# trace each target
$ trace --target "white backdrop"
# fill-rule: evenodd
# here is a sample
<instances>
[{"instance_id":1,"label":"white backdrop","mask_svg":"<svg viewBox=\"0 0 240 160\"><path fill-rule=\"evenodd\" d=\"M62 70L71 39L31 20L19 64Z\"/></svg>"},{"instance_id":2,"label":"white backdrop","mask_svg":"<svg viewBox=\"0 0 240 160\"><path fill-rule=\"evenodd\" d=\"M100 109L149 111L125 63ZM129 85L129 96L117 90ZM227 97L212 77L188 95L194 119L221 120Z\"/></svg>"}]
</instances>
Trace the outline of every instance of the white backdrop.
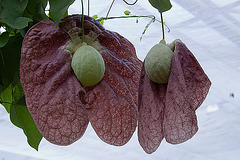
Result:
<instances>
[{"instance_id":1,"label":"white backdrop","mask_svg":"<svg viewBox=\"0 0 240 160\"><path fill-rule=\"evenodd\" d=\"M2 106L0 106L0 160L7 160L11 159L26 160L26 159L37 160L47 159L52 160L97 160L101 159L108 160L136 159L141 160L151 159L168 160L188 159L195 160L234 160L240 157L240 52L240 0L203 0L199 1L185 0L171 0L173 6L171 10L164 13L164 20L171 30L171 32L166 34L166 41L170 42L177 38L182 40L194 54L212 82L212 86L206 99L202 105L197 111L199 126L199 130L195 136L190 140L182 144L176 145L172 145L163 141L157 151L150 155L146 154L142 149L138 143L136 132L132 138L125 146L119 147L111 146L101 141L94 132L90 125L82 138L70 146L63 147L54 145L43 139L39 147L38 152L28 146L25 136L21 130L12 125L6 112ZM156 22L151 25L143 37L142 41L139 40L146 25L151 19L141 18L137 24L135 19L126 19L108 20L104 22L104 27L109 30L116 31L131 41L135 46L139 58L143 60L150 48L161 40L162 36L161 28L161 24ZM147 0L139 0L135 6L128 6L121 0L117 0L113 6L109 16L116 16L123 15L124 10L129 10L132 14L141 15L149 15L154 14L159 20L159 15L157 11L149 5ZM109 7L111 2L107 2L103 0L91 0L91 8L90 15L105 16ZM77 14L81 12L81 8L80 1L76 1L70 8L70 14ZM127 0L132 3L135 0ZM229 95L234 93L234 97Z\"/></svg>"}]
</instances>

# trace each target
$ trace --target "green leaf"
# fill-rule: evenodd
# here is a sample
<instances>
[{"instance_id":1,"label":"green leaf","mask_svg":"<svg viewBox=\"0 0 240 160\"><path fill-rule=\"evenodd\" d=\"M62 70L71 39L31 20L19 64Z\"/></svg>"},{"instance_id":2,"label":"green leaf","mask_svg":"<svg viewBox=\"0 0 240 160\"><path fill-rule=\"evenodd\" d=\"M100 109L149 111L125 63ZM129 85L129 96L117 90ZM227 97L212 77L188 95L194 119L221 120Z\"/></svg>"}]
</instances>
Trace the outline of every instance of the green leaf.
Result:
<instances>
[{"instance_id":1,"label":"green leaf","mask_svg":"<svg viewBox=\"0 0 240 160\"><path fill-rule=\"evenodd\" d=\"M26 8L25 13L23 14L30 18L38 22L39 21L46 19L48 19L48 17L45 12L45 9L47 5L48 0L28 0L27 10Z\"/></svg>"},{"instance_id":2,"label":"green leaf","mask_svg":"<svg viewBox=\"0 0 240 160\"><path fill-rule=\"evenodd\" d=\"M127 11L124 11L125 16L126 15L130 15L131 12L129 10L125 10Z\"/></svg>"},{"instance_id":3,"label":"green leaf","mask_svg":"<svg viewBox=\"0 0 240 160\"><path fill-rule=\"evenodd\" d=\"M12 123L16 126L22 129L27 138L28 144L32 147L37 150L40 142L42 138L42 136L38 130L26 106L24 92L21 85L20 81L18 81L14 86L14 81L13 83L9 85L9 87L2 92L1 93L1 99L0 99L3 105L10 114L10 118ZM20 77L16 76L17 77L15 81Z\"/></svg>"},{"instance_id":4,"label":"green leaf","mask_svg":"<svg viewBox=\"0 0 240 160\"><path fill-rule=\"evenodd\" d=\"M162 13L163 12L170 10L172 6L170 0L149 0L150 4L160 12Z\"/></svg>"},{"instance_id":5,"label":"green leaf","mask_svg":"<svg viewBox=\"0 0 240 160\"><path fill-rule=\"evenodd\" d=\"M104 24L104 20L103 19L101 20L98 19L98 15L93 15L92 18L94 18L96 20L102 25ZM100 19L101 19L101 18L100 17Z\"/></svg>"},{"instance_id":6,"label":"green leaf","mask_svg":"<svg viewBox=\"0 0 240 160\"><path fill-rule=\"evenodd\" d=\"M21 54L21 46L23 38L20 33L19 33L12 37L9 37L9 41L8 42L4 47L0 48L0 89L0 93L6 89L13 81L16 75L19 75L20 58Z\"/></svg>"},{"instance_id":7,"label":"green leaf","mask_svg":"<svg viewBox=\"0 0 240 160\"><path fill-rule=\"evenodd\" d=\"M104 20L100 20L99 22L102 26L104 24Z\"/></svg>"},{"instance_id":8,"label":"green leaf","mask_svg":"<svg viewBox=\"0 0 240 160\"><path fill-rule=\"evenodd\" d=\"M50 11L49 13L51 18L58 24L61 19L65 17L63 16L66 16L67 11L69 7L75 0L49 0L50 7Z\"/></svg>"},{"instance_id":9,"label":"green leaf","mask_svg":"<svg viewBox=\"0 0 240 160\"><path fill-rule=\"evenodd\" d=\"M15 86L14 86L12 90L12 95L14 100L14 104L26 105L25 101L25 97L23 89L21 84L20 81L18 81ZM14 81L12 84L12 86L14 85ZM19 77L17 78L19 79Z\"/></svg>"},{"instance_id":10,"label":"green leaf","mask_svg":"<svg viewBox=\"0 0 240 160\"><path fill-rule=\"evenodd\" d=\"M0 0L0 15L2 12L2 5Z\"/></svg>"},{"instance_id":11,"label":"green leaf","mask_svg":"<svg viewBox=\"0 0 240 160\"><path fill-rule=\"evenodd\" d=\"M3 106L4 106L8 113L10 113L10 109L12 104L15 104L26 105L25 100L24 92L22 88L21 84L19 80L19 76L16 76L15 81L17 82L14 82L7 87L4 91L0 93L0 101Z\"/></svg>"},{"instance_id":12,"label":"green leaf","mask_svg":"<svg viewBox=\"0 0 240 160\"><path fill-rule=\"evenodd\" d=\"M1 0L2 7L2 11L0 15L1 22L6 24L10 27L16 29L20 29L24 28L28 26L28 22L32 21L31 19L23 16L24 10L26 9L28 2L28 0Z\"/></svg>"},{"instance_id":13,"label":"green leaf","mask_svg":"<svg viewBox=\"0 0 240 160\"><path fill-rule=\"evenodd\" d=\"M92 18L94 18L95 20L99 17L97 15L93 15Z\"/></svg>"},{"instance_id":14,"label":"green leaf","mask_svg":"<svg viewBox=\"0 0 240 160\"><path fill-rule=\"evenodd\" d=\"M42 136L38 130L28 110L26 106L24 92L21 85L20 81L19 80L13 88L13 84L12 86L12 100L13 98L12 104L10 110L10 118L12 123L16 126L22 129L23 129L25 136L26 134L27 140L30 146L37 150L40 142L42 138ZM19 76L15 76L18 77L15 79L19 79Z\"/></svg>"},{"instance_id":15,"label":"green leaf","mask_svg":"<svg viewBox=\"0 0 240 160\"><path fill-rule=\"evenodd\" d=\"M28 110L26 106L15 104L11 106L10 113L10 118L12 123L18 127L22 129L27 138L28 144L32 147L37 150L41 140L42 140L42 136L38 130Z\"/></svg>"},{"instance_id":16,"label":"green leaf","mask_svg":"<svg viewBox=\"0 0 240 160\"><path fill-rule=\"evenodd\" d=\"M33 21L29 18L25 17L19 17L15 19L15 21L10 24L7 24L11 27L17 29L22 29L28 26L28 22L32 22Z\"/></svg>"},{"instance_id":17,"label":"green leaf","mask_svg":"<svg viewBox=\"0 0 240 160\"><path fill-rule=\"evenodd\" d=\"M11 28L8 26L4 26L4 29L7 30L5 31L9 33L9 37L12 37L16 35L16 29Z\"/></svg>"},{"instance_id":18,"label":"green leaf","mask_svg":"<svg viewBox=\"0 0 240 160\"><path fill-rule=\"evenodd\" d=\"M0 99L1 103L5 108L8 113L10 113L10 110L13 98L12 95L12 87L10 84L7 89L6 89L2 92L0 94Z\"/></svg>"},{"instance_id":19,"label":"green leaf","mask_svg":"<svg viewBox=\"0 0 240 160\"><path fill-rule=\"evenodd\" d=\"M7 43L9 39L9 35L8 32L5 32L1 34L0 37L0 48L4 47Z\"/></svg>"}]
</instances>

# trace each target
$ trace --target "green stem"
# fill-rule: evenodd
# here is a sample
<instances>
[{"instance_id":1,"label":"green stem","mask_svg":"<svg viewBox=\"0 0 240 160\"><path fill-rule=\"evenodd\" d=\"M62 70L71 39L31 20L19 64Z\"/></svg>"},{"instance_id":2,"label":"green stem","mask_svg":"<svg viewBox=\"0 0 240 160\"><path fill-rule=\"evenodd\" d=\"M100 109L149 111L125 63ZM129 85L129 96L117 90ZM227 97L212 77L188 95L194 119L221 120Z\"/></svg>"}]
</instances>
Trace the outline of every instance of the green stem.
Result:
<instances>
[{"instance_id":1,"label":"green stem","mask_svg":"<svg viewBox=\"0 0 240 160\"><path fill-rule=\"evenodd\" d=\"M164 24L162 12L160 12L161 22L162 26L163 40L165 40L165 35L164 28Z\"/></svg>"},{"instance_id":2,"label":"green stem","mask_svg":"<svg viewBox=\"0 0 240 160\"><path fill-rule=\"evenodd\" d=\"M84 7L83 0L81 0L82 8L82 42L84 42Z\"/></svg>"},{"instance_id":3,"label":"green stem","mask_svg":"<svg viewBox=\"0 0 240 160\"><path fill-rule=\"evenodd\" d=\"M156 17L152 15L142 16L132 15L130 16L119 16L115 17L117 16L111 17L102 17L98 19L95 20L99 21L112 19L125 18L139 18L144 17L151 18L152 19Z\"/></svg>"},{"instance_id":4,"label":"green stem","mask_svg":"<svg viewBox=\"0 0 240 160\"><path fill-rule=\"evenodd\" d=\"M88 0L88 17L90 14L90 0Z\"/></svg>"},{"instance_id":5,"label":"green stem","mask_svg":"<svg viewBox=\"0 0 240 160\"><path fill-rule=\"evenodd\" d=\"M111 17L102 17L95 20L99 21L106 20L114 19L118 19L121 18L119 19L123 18L121 19L128 18L150 18L159 22L162 23L161 21L156 19L154 15L139 15L141 16L135 15L128 16L130 15L126 16L119 16L115 17L117 16ZM170 32L170 28L166 25L163 23L168 29L168 32Z\"/></svg>"},{"instance_id":6,"label":"green stem","mask_svg":"<svg viewBox=\"0 0 240 160\"><path fill-rule=\"evenodd\" d=\"M106 17L107 19L108 17L108 16L113 5L115 1L116 0L113 0L111 4L109 9L108 10Z\"/></svg>"},{"instance_id":7,"label":"green stem","mask_svg":"<svg viewBox=\"0 0 240 160\"><path fill-rule=\"evenodd\" d=\"M0 48L0 51L1 57L3 64L4 67L5 65L3 54L1 50Z\"/></svg>"}]
</instances>

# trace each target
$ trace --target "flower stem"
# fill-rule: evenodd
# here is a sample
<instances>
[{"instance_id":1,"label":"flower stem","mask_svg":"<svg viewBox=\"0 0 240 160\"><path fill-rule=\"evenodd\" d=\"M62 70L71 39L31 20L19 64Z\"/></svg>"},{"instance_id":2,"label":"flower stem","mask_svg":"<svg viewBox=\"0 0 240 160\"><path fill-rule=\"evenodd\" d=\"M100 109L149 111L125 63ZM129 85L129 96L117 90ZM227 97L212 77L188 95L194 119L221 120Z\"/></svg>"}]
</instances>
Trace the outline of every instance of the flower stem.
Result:
<instances>
[{"instance_id":1,"label":"flower stem","mask_svg":"<svg viewBox=\"0 0 240 160\"><path fill-rule=\"evenodd\" d=\"M88 0L88 17L90 14L90 0Z\"/></svg>"},{"instance_id":2,"label":"flower stem","mask_svg":"<svg viewBox=\"0 0 240 160\"><path fill-rule=\"evenodd\" d=\"M128 16L130 15L126 16L121 16L107 17L103 17L96 19L97 21L106 20L112 19L125 18L139 18L143 17L152 18L152 19L156 17L152 15L140 16L134 15Z\"/></svg>"},{"instance_id":3,"label":"flower stem","mask_svg":"<svg viewBox=\"0 0 240 160\"><path fill-rule=\"evenodd\" d=\"M115 1L116 0L113 0L111 4L109 9L108 10L106 17L107 18L113 5Z\"/></svg>"},{"instance_id":4,"label":"flower stem","mask_svg":"<svg viewBox=\"0 0 240 160\"><path fill-rule=\"evenodd\" d=\"M84 7L83 0L81 0L82 10L82 44L84 41Z\"/></svg>"},{"instance_id":5,"label":"flower stem","mask_svg":"<svg viewBox=\"0 0 240 160\"><path fill-rule=\"evenodd\" d=\"M106 17L102 17L95 20L99 21L106 20L114 19L118 19L131 18L151 18L153 21L153 23L156 19L156 21L161 23L167 27L168 28L168 32L170 32L170 28L159 20L154 17L156 16L152 15L138 15L140 16L136 15L129 15L125 16L120 16Z\"/></svg>"},{"instance_id":6,"label":"flower stem","mask_svg":"<svg viewBox=\"0 0 240 160\"><path fill-rule=\"evenodd\" d=\"M161 22L162 26L163 40L165 40L165 35L164 28L164 24L162 12L160 12Z\"/></svg>"}]
</instances>

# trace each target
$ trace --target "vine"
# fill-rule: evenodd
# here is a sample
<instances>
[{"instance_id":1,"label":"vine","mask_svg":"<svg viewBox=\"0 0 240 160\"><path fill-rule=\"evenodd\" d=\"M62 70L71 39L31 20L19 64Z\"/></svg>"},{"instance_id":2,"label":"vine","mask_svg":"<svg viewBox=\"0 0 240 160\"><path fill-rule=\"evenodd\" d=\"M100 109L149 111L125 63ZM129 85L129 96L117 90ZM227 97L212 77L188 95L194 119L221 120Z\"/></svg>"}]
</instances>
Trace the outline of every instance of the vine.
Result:
<instances>
[{"instance_id":1,"label":"vine","mask_svg":"<svg viewBox=\"0 0 240 160\"><path fill-rule=\"evenodd\" d=\"M113 5L115 1L116 0L113 0L110 6L106 15L106 19L109 15L110 11L111 10ZM130 3L129 3L125 0L122 1L124 2L128 5L135 5L136 4L138 0L134 1L136 2Z\"/></svg>"},{"instance_id":2,"label":"vine","mask_svg":"<svg viewBox=\"0 0 240 160\"><path fill-rule=\"evenodd\" d=\"M109 15L110 11L111 10L113 5L115 1L116 0L113 0L107 12L106 17L106 19Z\"/></svg>"},{"instance_id":3,"label":"vine","mask_svg":"<svg viewBox=\"0 0 240 160\"><path fill-rule=\"evenodd\" d=\"M81 0L82 10L82 44L84 41L84 5L83 0ZM88 0L88 2L89 2L89 1Z\"/></svg>"},{"instance_id":4,"label":"vine","mask_svg":"<svg viewBox=\"0 0 240 160\"><path fill-rule=\"evenodd\" d=\"M88 17L90 14L90 0L88 0Z\"/></svg>"},{"instance_id":5,"label":"vine","mask_svg":"<svg viewBox=\"0 0 240 160\"><path fill-rule=\"evenodd\" d=\"M135 2L131 3L129 3L125 0L122 0L128 5L134 5L139 1L137 0Z\"/></svg>"},{"instance_id":6,"label":"vine","mask_svg":"<svg viewBox=\"0 0 240 160\"><path fill-rule=\"evenodd\" d=\"M120 16L106 17L96 18L97 21L101 22L105 20L118 19L133 18L137 18L137 21L136 21L138 24L138 19L141 18L149 18L151 19L149 23L146 26L140 38L141 41L143 37L143 36L151 24L155 22L156 21L161 23L164 29L164 26L167 27L169 33L170 32L170 28L163 22L157 19L156 18L154 15L138 15L140 16L136 15L127 15L125 16Z\"/></svg>"},{"instance_id":7,"label":"vine","mask_svg":"<svg viewBox=\"0 0 240 160\"><path fill-rule=\"evenodd\" d=\"M0 102L5 108L10 115L12 121L16 126L21 128L29 134L26 135L29 145L37 150L42 137L36 126L31 118L31 116L27 109L23 90L18 76L19 74L19 69L22 43L25 32L35 24L43 20L50 19L58 24L63 17L67 16L69 6L76 0L38 0L38 4L35 0L22 1L12 0L0 0L0 27L5 28L4 32L0 34L0 82ZM116 0L112 0L110 8L108 9L106 17L94 18L101 22L105 20L118 18L122 19L127 18L136 18L136 24L139 18L149 18L150 20L142 33L141 39L150 25L156 21L162 23L163 33L166 26L170 32L169 27L164 24L162 16L160 21L153 15L130 15L129 11L125 16L113 17L109 17L109 14ZM156 8L161 14L171 8L170 0L148 0L152 6ZM83 0L81 0L82 8L82 43L84 40L84 9ZM136 0L130 4L127 0L122 1L127 5L134 5L139 1ZM90 16L90 0L88 0L87 15ZM49 1L49 8L47 13L45 12L48 5ZM9 37L6 40L3 36ZM19 17L21 17L21 21L19 21ZM19 5L23 3L26 5ZM17 125L21 123L21 126Z\"/></svg>"},{"instance_id":8,"label":"vine","mask_svg":"<svg viewBox=\"0 0 240 160\"><path fill-rule=\"evenodd\" d=\"M163 40L165 40L165 35L164 28L164 24L162 12L160 12L161 22L162 26Z\"/></svg>"},{"instance_id":9,"label":"vine","mask_svg":"<svg viewBox=\"0 0 240 160\"><path fill-rule=\"evenodd\" d=\"M150 25L156 21L160 22L162 27L162 36L164 41L165 39L165 34L164 27L165 25L168 29L168 32L170 32L170 28L166 25L165 24L163 20L163 15L161 14L165 11L169 10L172 6L170 2L171 1L154 0L149 0L149 2L154 8L158 9L158 10L160 14L161 21L157 20L155 16L153 15L142 16L132 15L128 15L131 13L128 11L123 12L128 16L126 16L108 17L111 9L112 9L113 5L115 1L116 0L113 0L107 12L106 17L102 17L98 19L96 17L95 19L101 23L102 25L104 20L115 19L120 18L139 18L144 17L151 18L150 22L147 24L140 38L141 41L142 39L142 38L146 31L149 27ZM137 0L134 1L136 2L130 3L125 0L122 1L128 5L134 5L139 1ZM136 22L138 22L138 19L137 20Z\"/></svg>"}]
</instances>

